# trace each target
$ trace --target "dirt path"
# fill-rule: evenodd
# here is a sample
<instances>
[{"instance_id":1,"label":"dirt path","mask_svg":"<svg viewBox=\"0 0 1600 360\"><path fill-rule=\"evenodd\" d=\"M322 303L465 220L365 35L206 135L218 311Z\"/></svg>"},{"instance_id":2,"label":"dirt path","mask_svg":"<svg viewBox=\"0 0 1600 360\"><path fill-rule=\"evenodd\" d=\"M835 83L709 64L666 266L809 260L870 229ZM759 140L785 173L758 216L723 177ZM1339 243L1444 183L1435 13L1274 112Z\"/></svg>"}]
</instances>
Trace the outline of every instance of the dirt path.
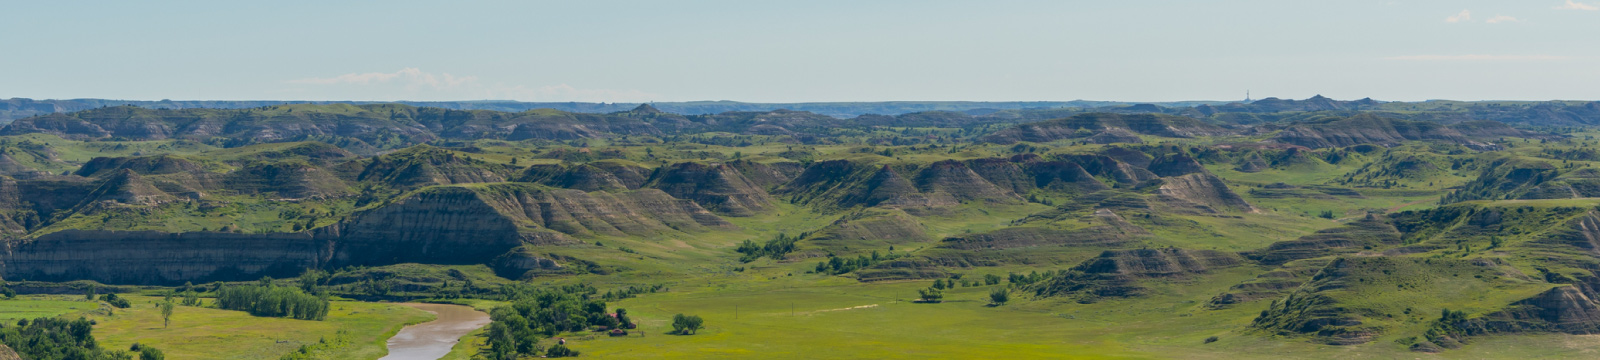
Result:
<instances>
[{"instance_id":1,"label":"dirt path","mask_svg":"<svg viewBox=\"0 0 1600 360\"><path fill-rule=\"evenodd\" d=\"M449 353L454 345L465 335L488 324L490 320L489 315L466 306L441 304L403 303L398 305L411 307L437 314L437 319L429 322L407 326L386 342L390 354L379 360L436 360Z\"/></svg>"}]
</instances>

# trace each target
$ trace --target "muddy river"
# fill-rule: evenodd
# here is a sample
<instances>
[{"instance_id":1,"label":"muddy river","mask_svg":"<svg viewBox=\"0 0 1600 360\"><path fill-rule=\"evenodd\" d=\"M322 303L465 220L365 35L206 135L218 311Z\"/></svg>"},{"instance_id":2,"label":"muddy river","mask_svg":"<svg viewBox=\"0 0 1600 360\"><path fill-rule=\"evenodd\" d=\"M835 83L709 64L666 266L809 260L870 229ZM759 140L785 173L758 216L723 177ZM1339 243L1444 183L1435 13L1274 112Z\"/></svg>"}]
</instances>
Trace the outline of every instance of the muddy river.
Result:
<instances>
[{"instance_id":1,"label":"muddy river","mask_svg":"<svg viewBox=\"0 0 1600 360\"><path fill-rule=\"evenodd\" d=\"M407 326L387 341L388 355L380 360L436 360L449 353L454 345L465 335L488 324L490 320L488 315L467 306L441 304L403 303L398 305L408 306L436 314L438 319L429 322Z\"/></svg>"}]
</instances>

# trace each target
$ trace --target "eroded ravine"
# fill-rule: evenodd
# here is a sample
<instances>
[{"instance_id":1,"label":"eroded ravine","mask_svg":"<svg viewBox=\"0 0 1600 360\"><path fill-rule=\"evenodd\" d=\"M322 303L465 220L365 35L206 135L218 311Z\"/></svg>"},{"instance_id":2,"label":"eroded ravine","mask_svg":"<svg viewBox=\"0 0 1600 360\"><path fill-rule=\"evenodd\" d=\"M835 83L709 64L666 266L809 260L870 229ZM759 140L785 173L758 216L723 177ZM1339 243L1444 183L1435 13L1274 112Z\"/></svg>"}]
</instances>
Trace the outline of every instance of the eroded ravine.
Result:
<instances>
[{"instance_id":1,"label":"eroded ravine","mask_svg":"<svg viewBox=\"0 0 1600 360\"><path fill-rule=\"evenodd\" d=\"M424 323L407 326L387 341L388 354L380 360L435 360L447 355L463 336L488 324L490 320L489 315L467 306L443 304L404 303L399 305L411 307L432 313L438 317L434 320Z\"/></svg>"}]
</instances>

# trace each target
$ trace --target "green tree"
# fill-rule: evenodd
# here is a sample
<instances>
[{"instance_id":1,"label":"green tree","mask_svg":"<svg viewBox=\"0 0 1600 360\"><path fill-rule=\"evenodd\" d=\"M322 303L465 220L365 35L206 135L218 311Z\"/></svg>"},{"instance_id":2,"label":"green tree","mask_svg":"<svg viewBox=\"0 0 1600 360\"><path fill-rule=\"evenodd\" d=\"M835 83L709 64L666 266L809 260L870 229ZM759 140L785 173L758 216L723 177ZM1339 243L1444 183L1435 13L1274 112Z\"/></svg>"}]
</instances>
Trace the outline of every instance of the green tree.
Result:
<instances>
[{"instance_id":1,"label":"green tree","mask_svg":"<svg viewBox=\"0 0 1600 360\"><path fill-rule=\"evenodd\" d=\"M703 319L696 315L684 315L680 313L674 316L672 325L675 333L686 335L696 333L699 329L703 327Z\"/></svg>"},{"instance_id":2,"label":"green tree","mask_svg":"<svg viewBox=\"0 0 1600 360\"><path fill-rule=\"evenodd\" d=\"M919 291L920 299L927 301L938 301L942 299L942 292L940 289L932 288L922 289L918 290Z\"/></svg>"},{"instance_id":3,"label":"green tree","mask_svg":"<svg viewBox=\"0 0 1600 360\"><path fill-rule=\"evenodd\" d=\"M1009 290L1004 288L1003 288L992 291L990 294L991 302L996 305L1002 305L1009 301Z\"/></svg>"},{"instance_id":4,"label":"green tree","mask_svg":"<svg viewBox=\"0 0 1600 360\"><path fill-rule=\"evenodd\" d=\"M175 309L175 304L169 300L170 301L163 301L160 303L158 305L160 309L164 324L163 327L168 327L170 323L170 319Z\"/></svg>"},{"instance_id":5,"label":"green tree","mask_svg":"<svg viewBox=\"0 0 1600 360\"><path fill-rule=\"evenodd\" d=\"M153 347L147 346L142 346L139 351L139 360L164 360L164 354L160 350Z\"/></svg>"}]
</instances>

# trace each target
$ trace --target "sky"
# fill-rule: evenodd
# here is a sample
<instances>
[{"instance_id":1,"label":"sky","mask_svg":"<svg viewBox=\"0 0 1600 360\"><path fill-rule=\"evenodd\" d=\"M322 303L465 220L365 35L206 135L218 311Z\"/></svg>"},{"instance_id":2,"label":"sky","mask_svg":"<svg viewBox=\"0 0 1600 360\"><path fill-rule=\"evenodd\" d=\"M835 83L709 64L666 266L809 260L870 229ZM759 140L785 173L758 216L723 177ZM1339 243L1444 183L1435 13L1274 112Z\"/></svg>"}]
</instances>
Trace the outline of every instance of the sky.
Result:
<instances>
[{"instance_id":1,"label":"sky","mask_svg":"<svg viewBox=\"0 0 1600 360\"><path fill-rule=\"evenodd\" d=\"M755 102L884 101L1060 101L1081 99L1123 101L1235 100L1252 97L1418 100L1600 100L1600 0L1513 0L1389 1L1348 0L1128 1L603 1L38 1L0 0L0 98L99 98L141 100L495 100L617 102L724 100Z\"/></svg>"}]
</instances>

